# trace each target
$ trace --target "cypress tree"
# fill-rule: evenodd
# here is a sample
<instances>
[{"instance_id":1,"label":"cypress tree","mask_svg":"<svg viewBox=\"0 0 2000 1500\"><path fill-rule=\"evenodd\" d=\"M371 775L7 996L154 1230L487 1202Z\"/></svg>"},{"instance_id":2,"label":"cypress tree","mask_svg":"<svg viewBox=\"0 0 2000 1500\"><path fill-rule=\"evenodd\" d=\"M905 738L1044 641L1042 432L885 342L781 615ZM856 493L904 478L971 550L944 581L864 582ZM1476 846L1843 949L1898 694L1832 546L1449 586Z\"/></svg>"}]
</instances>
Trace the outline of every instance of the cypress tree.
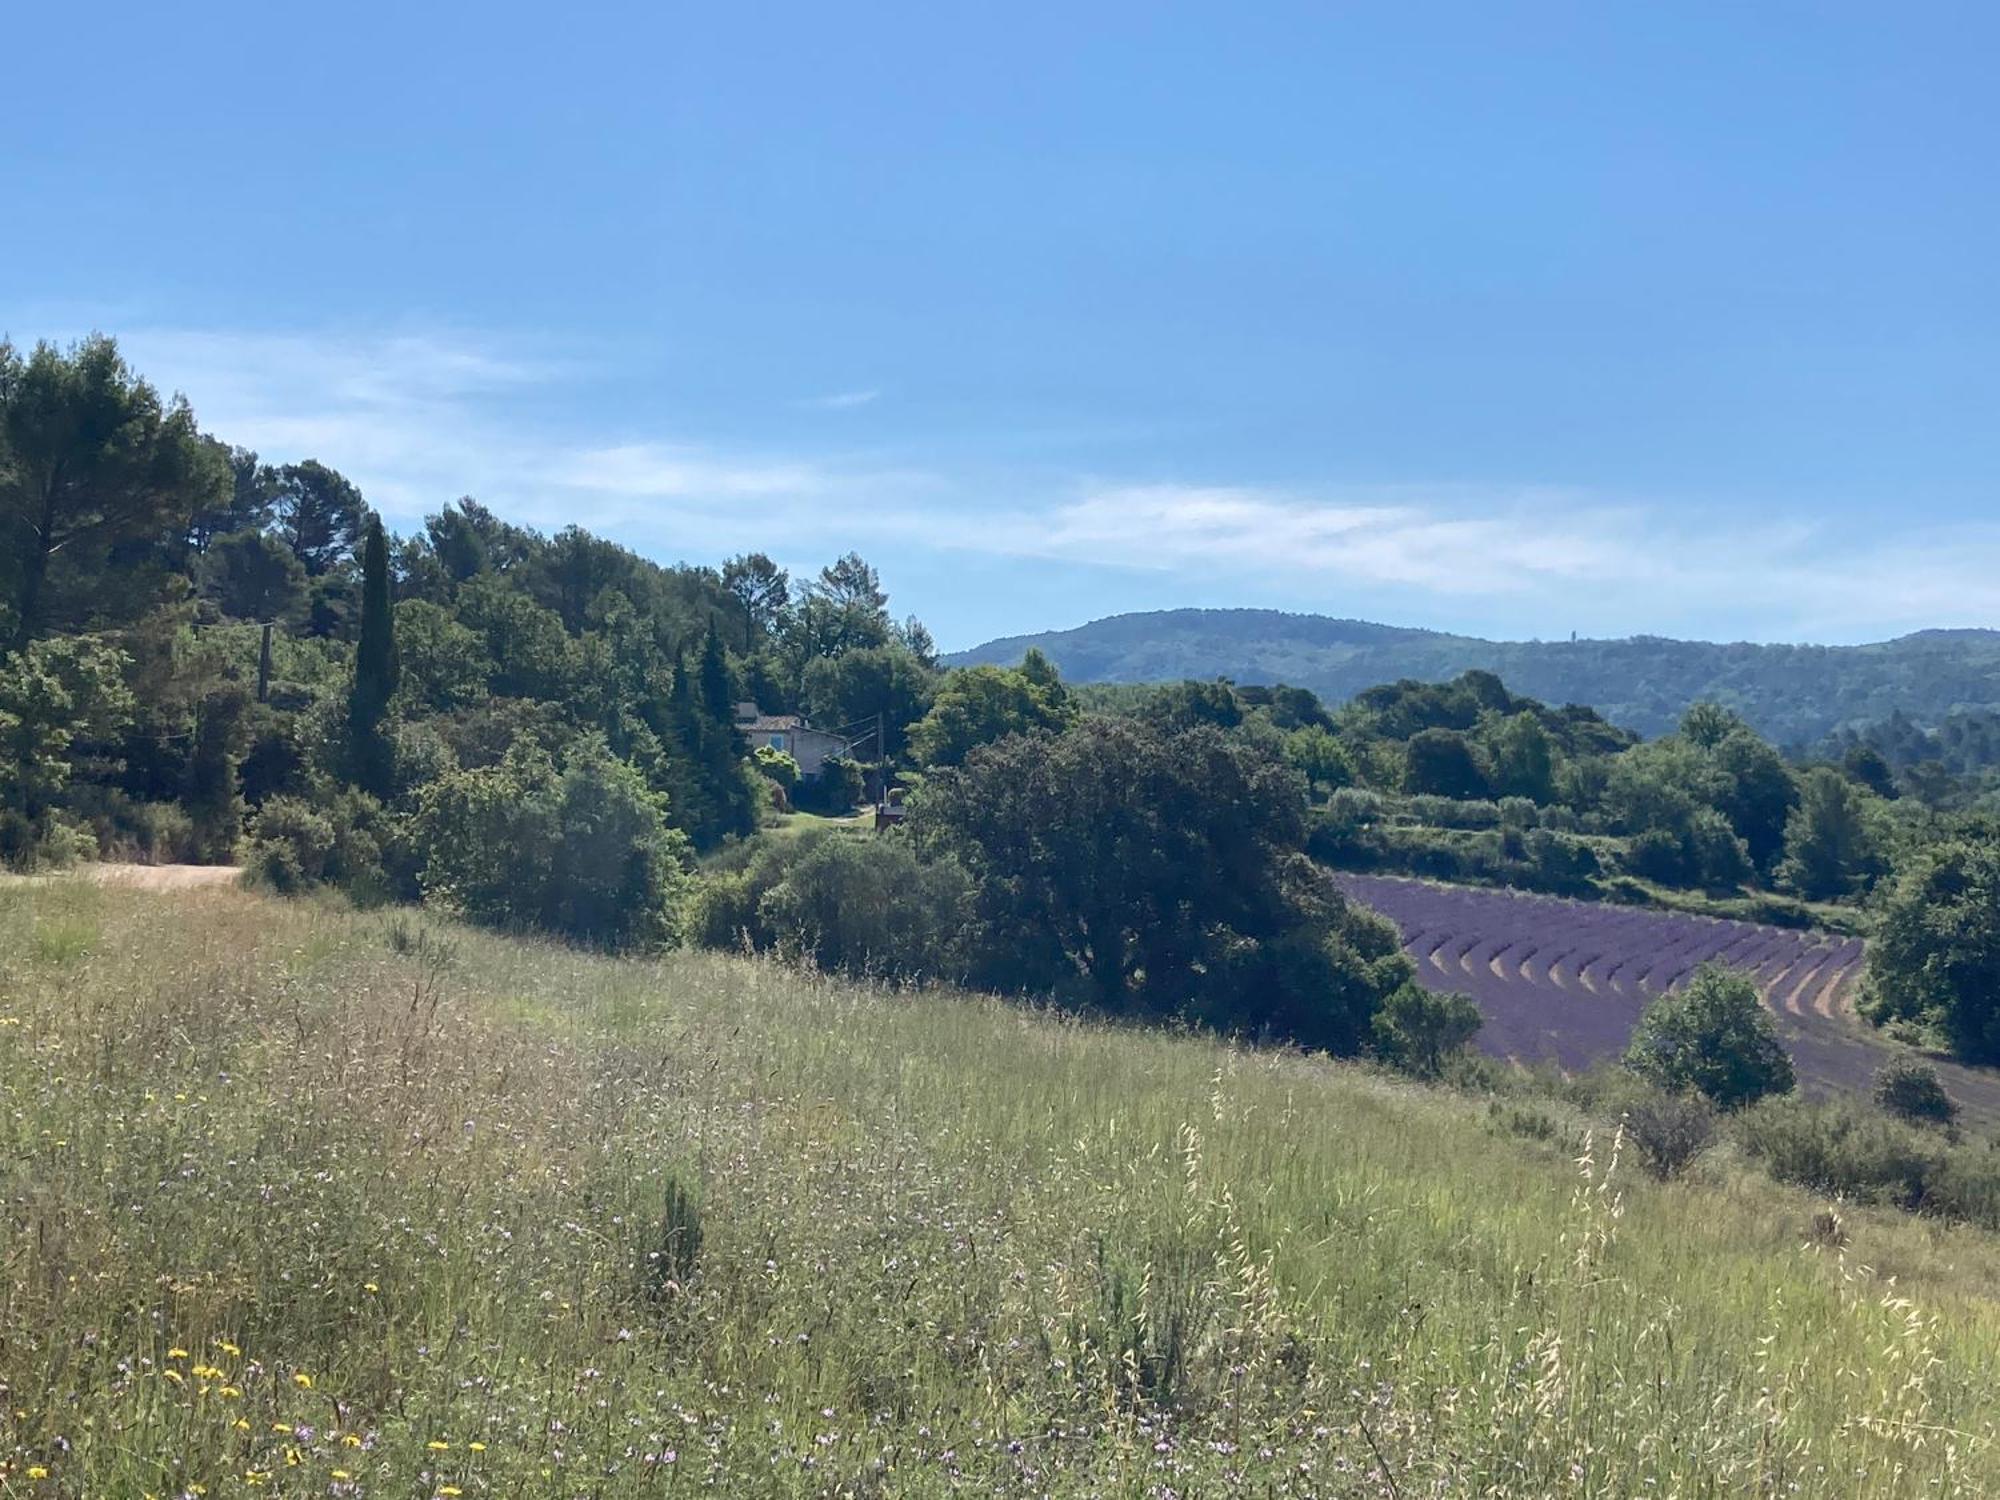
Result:
<instances>
[{"instance_id":1,"label":"cypress tree","mask_svg":"<svg viewBox=\"0 0 2000 1500\"><path fill-rule=\"evenodd\" d=\"M349 725L355 783L376 797L387 798L393 789L393 753L382 725L398 684L400 672L390 592L386 538L379 517L369 516L363 549L362 615L349 709Z\"/></svg>"}]
</instances>

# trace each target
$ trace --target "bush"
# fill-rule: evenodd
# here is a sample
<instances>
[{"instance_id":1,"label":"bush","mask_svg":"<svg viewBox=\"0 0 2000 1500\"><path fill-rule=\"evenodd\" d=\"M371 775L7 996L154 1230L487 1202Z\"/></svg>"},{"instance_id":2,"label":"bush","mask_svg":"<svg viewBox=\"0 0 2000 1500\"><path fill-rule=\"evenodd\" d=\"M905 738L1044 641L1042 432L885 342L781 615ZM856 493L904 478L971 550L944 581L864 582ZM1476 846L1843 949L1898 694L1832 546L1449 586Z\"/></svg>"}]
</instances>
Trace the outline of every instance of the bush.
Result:
<instances>
[{"instance_id":1,"label":"bush","mask_svg":"<svg viewBox=\"0 0 2000 1500\"><path fill-rule=\"evenodd\" d=\"M1624 1116L1626 1137L1651 1175L1662 1181L1681 1175L1715 1140L1717 1116L1713 1105L1695 1093L1675 1093L1649 1088L1625 1105Z\"/></svg>"},{"instance_id":2,"label":"bush","mask_svg":"<svg viewBox=\"0 0 2000 1500\"><path fill-rule=\"evenodd\" d=\"M175 863L192 861L196 845L193 819L176 803L138 801L119 788L98 785L75 787L69 797L71 813L89 825L93 835L94 852L105 858L145 863Z\"/></svg>"},{"instance_id":3,"label":"bush","mask_svg":"<svg viewBox=\"0 0 2000 1500\"><path fill-rule=\"evenodd\" d=\"M1384 998L1372 1024L1376 1045L1385 1058L1401 1068L1423 1078L1438 1078L1450 1057L1468 1046L1483 1022L1475 1003L1458 993L1432 991L1407 983Z\"/></svg>"},{"instance_id":4,"label":"bush","mask_svg":"<svg viewBox=\"0 0 2000 1500\"><path fill-rule=\"evenodd\" d=\"M703 946L771 951L830 970L907 982L962 978L967 964L965 941L972 910L972 888L962 869L951 860L920 861L901 837L864 837L821 829L759 844L738 869L719 869L702 878L690 907L689 935Z\"/></svg>"},{"instance_id":5,"label":"bush","mask_svg":"<svg viewBox=\"0 0 2000 1500\"><path fill-rule=\"evenodd\" d=\"M415 896L414 880L402 872L400 858L403 842L397 822L376 800L347 788L313 802L283 795L268 799L250 822L247 868L252 879L282 894L296 894L323 884L342 888L362 904Z\"/></svg>"},{"instance_id":6,"label":"bush","mask_svg":"<svg viewBox=\"0 0 2000 1500\"><path fill-rule=\"evenodd\" d=\"M753 761L757 772L788 794L799 784L801 774L799 764L791 755L767 745L757 746L753 754Z\"/></svg>"},{"instance_id":7,"label":"bush","mask_svg":"<svg viewBox=\"0 0 2000 1500\"><path fill-rule=\"evenodd\" d=\"M71 817L53 809L33 818L12 809L0 810L0 866L23 873L65 868L98 855L97 841L91 830Z\"/></svg>"},{"instance_id":8,"label":"bush","mask_svg":"<svg viewBox=\"0 0 2000 1500\"><path fill-rule=\"evenodd\" d=\"M1768 1101L1738 1117L1733 1132L1743 1149L1777 1178L1819 1192L1911 1209L1925 1206L1930 1186L1946 1155L1940 1138L1842 1100L1818 1102L1788 1099Z\"/></svg>"},{"instance_id":9,"label":"bush","mask_svg":"<svg viewBox=\"0 0 2000 1500\"><path fill-rule=\"evenodd\" d=\"M1703 966L1683 990L1655 999L1643 1014L1624 1057L1626 1068L1669 1092L1696 1090L1722 1110L1735 1110L1768 1094L1789 1092L1796 1082L1792 1062L1777 1036L1773 1020L1748 976L1712 964Z\"/></svg>"},{"instance_id":10,"label":"bush","mask_svg":"<svg viewBox=\"0 0 2000 1500\"><path fill-rule=\"evenodd\" d=\"M267 800L251 821L248 869L252 878L282 894L295 894L325 881L336 838L331 820L297 797L275 796Z\"/></svg>"},{"instance_id":11,"label":"bush","mask_svg":"<svg viewBox=\"0 0 2000 1500\"><path fill-rule=\"evenodd\" d=\"M1935 1068L1914 1059L1906 1058L1887 1063L1875 1076L1872 1093L1876 1104L1890 1114L1912 1123L1951 1126L1957 1117L1958 1107L1949 1097Z\"/></svg>"},{"instance_id":12,"label":"bush","mask_svg":"<svg viewBox=\"0 0 2000 1500\"><path fill-rule=\"evenodd\" d=\"M860 765L840 757L833 757L825 761L817 777L801 780L792 796L793 805L803 810L836 817L849 815L863 798L865 785Z\"/></svg>"},{"instance_id":13,"label":"bush","mask_svg":"<svg viewBox=\"0 0 2000 1500\"><path fill-rule=\"evenodd\" d=\"M535 929L612 950L666 946L677 937L691 851L686 836L668 826L665 798L650 790L635 769L611 756L598 741L579 744L562 768L526 746L494 768L455 772L423 789L410 837L424 895L454 907L472 920L505 929Z\"/></svg>"}]
</instances>

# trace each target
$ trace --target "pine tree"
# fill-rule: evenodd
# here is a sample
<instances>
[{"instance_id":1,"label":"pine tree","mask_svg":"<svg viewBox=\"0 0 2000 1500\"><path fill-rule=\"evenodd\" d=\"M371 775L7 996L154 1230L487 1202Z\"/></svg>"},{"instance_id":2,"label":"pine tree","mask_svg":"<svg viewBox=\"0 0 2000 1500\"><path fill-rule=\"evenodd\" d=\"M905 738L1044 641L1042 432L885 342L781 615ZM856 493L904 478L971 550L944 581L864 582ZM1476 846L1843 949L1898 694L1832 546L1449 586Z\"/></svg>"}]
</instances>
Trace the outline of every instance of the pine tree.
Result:
<instances>
[{"instance_id":1,"label":"pine tree","mask_svg":"<svg viewBox=\"0 0 2000 1500\"><path fill-rule=\"evenodd\" d=\"M397 687L400 673L390 594L386 537L378 517L369 517L364 540L362 616L349 709L349 730L355 784L375 796L387 799L393 787L393 752L382 725Z\"/></svg>"}]
</instances>

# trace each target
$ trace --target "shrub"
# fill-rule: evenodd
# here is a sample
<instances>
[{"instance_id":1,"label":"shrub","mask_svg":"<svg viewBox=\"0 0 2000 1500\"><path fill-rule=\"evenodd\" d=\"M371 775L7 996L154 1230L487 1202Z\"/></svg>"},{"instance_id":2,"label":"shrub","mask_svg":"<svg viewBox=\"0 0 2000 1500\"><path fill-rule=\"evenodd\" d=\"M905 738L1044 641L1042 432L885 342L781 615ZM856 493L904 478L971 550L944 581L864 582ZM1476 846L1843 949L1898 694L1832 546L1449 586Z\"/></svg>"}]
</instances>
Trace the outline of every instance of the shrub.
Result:
<instances>
[{"instance_id":1,"label":"shrub","mask_svg":"<svg viewBox=\"0 0 2000 1500\"><path fill-rule=\"evenodd\" d=\"M752 756L757 772L789 794L799 783L801 774L799 764L791 755L767 745L756 747Z\"/></svg>"},{"instance_id":2,"label":"shrub","mask_svg":"<svg viewBox=\"0 0 2000 1500\"><path fill-rule=\"evenodd\" d=\"M1817 1102L1772 1099L1740 1115L1732 1132L1745 1151L1777 1178L1815 1191L1910 1209L1926 1206L1930 1185L1944 1162L1945 1147L1938 1137L1843 1100Z\"/></svg>"},{"instance_id":3,"label":"shrub","mask_svg":"<svg viewBox=\"0 0 2000 1500\"><path fill-rule=\"evenodd\" d=\"M1664 1181L1680 1175L1714 1143L1717 1117L1714 1107L1699 1094L1649 1089L1628 1103L1623 1113L1627 1137L1649 1174Z\"/></svg>"},{"instance_id":4,"label":"shrub","mask_svg":"<svg viewBox=\"0 0 2000 1500\"><path fill-rule=\"evenodd\" d=\"M832 757L825 761L817 777L801 780L792 795L793 804L803 810L830 816L847 816L860 802L864 794L864 777L859 765L842 757Z\"/></svg>"},{"instance_id":5,"label":"shrub","mask_svg":"<svg viewBox=\"0 0 2000 1500\"><path fill-rule=\"evenodd\" d=\"M544 930L579 942L616 949L665 946L677 936L690 854L687 838L667 825L665 800L598 742L584 741L561 768L529 747L510 754L499 767L455 772L424 788L410 835L424 893L489 926Z\"/></svg>"},{"instance_id":6,"label":"shrub","mask_svg":"<svg viewBox=\"0 0 2000 1500\"><path fill-rule=\"evenodd\" d=\"M1950 1126L1956 1119L1959 1107L1949 1097L1935 1068L1912 1058L1903 1058L1888 1063L1875 1075L1872 1093L1876 1104L1892 1115L1912 1123Z\"/></svg>"},{"instance_id":7,"label":"shrub","mask_svg":"<svg viewBox=\"0 0 2000 1500\"><path fill-rule=\"evenodd\" d=\"M1384 997L1373 1023L1376 1046L1390 1062L1422 1078L1437 1078L1450 1057L1470 1044L1483 1022L1475 1003L1458 993L1432 991L1408 983Z\"/></svg>"},{"instance_id":8,"label":"shrub","mask_svg":"<svg viewBox=\"0 0 2000 1500\"><path fill-rule=\"evenodd\" d=\"M275 796L267 800L251 822L248 868L252 878L283 894L294 894L324 882L336 837L331 820L303 800L289 796Z\"/></svg>"},{"instance_id":9,"label":"shrub","mask_svg":"<svg viewBox=\"0 0 2000 1500\"><path fill-rule=\"evenodd\" d=\"M381 804L362 793L347 789L312 803L295 796L270 797L250 822L247 868L252 879L284 894L295 894L319 885L339 886L364 903L415 895L413 881L398 874L384 854L401 846L400 830Z\"/></svg>"},{"instance_id":10,"label":"shrub","mask_svg":"<svg viewBox=\"0 0 2000 1500\"><path fill-rule=\"evenodd\" d=\"M1795 1084L1794 1068L1749 977L1712 964L1703 966L1682 991L1655 999L1643 1014L1624 1057L1628 1070L1668 1091L1696 1090L1722 1110L1735 1110L1768 1094L1788 1092Z\"/></svg>"},{"instance_id":11,"label":"shrub","mask_svg":"<svg viewBox=\"0 0 2000 1500\"><path fill-rule=\"evenodd\" d=\"M862 837L823 829L758 844L737 869L718 868L701 879L690 909L689 936L703 946L771 951L830 970L903 981L962 978L967 962L965 943L972 904L971 884L960 867L951 860L919 861L907 842L898 837Z\"/></svg>"}]
</instances>

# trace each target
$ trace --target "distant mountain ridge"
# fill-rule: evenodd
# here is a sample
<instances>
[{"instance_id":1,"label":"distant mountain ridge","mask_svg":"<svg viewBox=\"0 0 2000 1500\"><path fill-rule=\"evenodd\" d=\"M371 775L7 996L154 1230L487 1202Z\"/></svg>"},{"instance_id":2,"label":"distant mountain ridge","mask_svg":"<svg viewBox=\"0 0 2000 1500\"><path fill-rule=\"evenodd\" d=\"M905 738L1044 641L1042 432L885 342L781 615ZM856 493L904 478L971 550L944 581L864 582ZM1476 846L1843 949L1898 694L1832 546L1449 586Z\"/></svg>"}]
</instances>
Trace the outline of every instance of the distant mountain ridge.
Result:
<instances>
[{"instance_id":1,"label":"distant mountain ridge","mask_svg":"<svg viewBox=\"0 0 2000 1500\"><path fill-rule=\"evenodd\" d=\"M1547 702L1591 705L1614 721L1648 736L1669 730L1689 703L1708 698L1736 709L1760 732L1781 744L1810 745L1841 727L1877 722L1898 711L1926 725L1957 709L2000 708L2000 630L1929 629L1883 642L1852 646L1717 643L1644 636L1615 640L1497 641L1409 627L1263 609L1185 609L1111 616L1073 629L997 639L947 658L952 665L1012 663L1037 646L1073 681L1146 682L1224 676L1243 683L1290 682L1337 703L1372 685L1404 678L1438 680L1475 667L1498 673L1511 689Z\"/></svg>"}]
</instances>

